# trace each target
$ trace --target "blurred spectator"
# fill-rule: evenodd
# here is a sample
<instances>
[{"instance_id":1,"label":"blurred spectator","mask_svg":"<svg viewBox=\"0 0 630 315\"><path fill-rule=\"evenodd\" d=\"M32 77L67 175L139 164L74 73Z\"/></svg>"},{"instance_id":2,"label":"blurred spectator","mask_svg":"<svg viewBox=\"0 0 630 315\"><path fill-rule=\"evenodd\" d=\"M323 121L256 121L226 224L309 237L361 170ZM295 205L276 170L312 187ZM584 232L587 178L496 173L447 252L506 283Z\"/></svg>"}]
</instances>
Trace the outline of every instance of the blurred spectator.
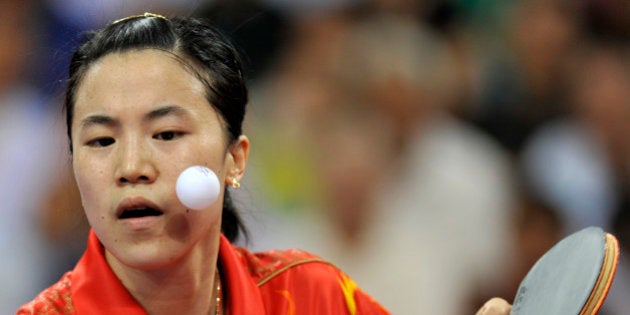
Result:
<instances>
[{"instance_id":1,"label":"blurred spectator","mask_svg":"<svg viewBox=\"0 0 630 315\"><path fill-rule=\"evenodd\" d=\"M627 236L630 192L630 122L630 77L629 48L627 44L598 42L585 48L583 53L577 55L572 75L571 88L572 115L562 120L548 124L534 136L524 152L523 161L529 180L538 193L557 208L566 234L591 225L599 226L618 235L623 250L630 240ZM628 262L622 256L618 277L613 284L609 298L604 307L613 314L625 314L630 306L626 297L630 289Z\"/></svg>"},{"instance_id":2,"label":"blurred spectator","mask_svg":"<svg viewBox=\"0 0 630 315\"><path fill-rule=\"evenodd\" d=\"M296 168L301 176L290 182L299 185L310 181L320 195L319 203L270 203L270 208L290 205L291 209L272 212L261 232L254 232L255 247L263 248L270 246L299 247L323 256L347 271L363 288L396 314L460 314L467 294L475 280L499 278L504 265L510 216L510 177L508 161L496 144L470 126L447 115L442 107L451 91L452 77L446 66L450 57L439 38L410 19L398 19L388 15L363 16L358 21L341 14L307 20L285 60L272 94L265 100L253 98L251 102L263 101L275 104L269 119L252 125L250 132L255 137L252 157L253 179L269 185L275 184L265 175L285 172L284 167ZM256 144L257 140L279 131L283 145ZM274 165L270 161L278 158L294 164L279 164L278 168L256 169L256 165ZM266 187L272 196L290 194L290 188ZM292 152L309 153L310 159L286 157Z\"/></svg>"},{"instance_id":3,"label":"blurred spectator","mask_svg":"<svg viewBox=\"0 0 630 315\"><path fill-rule=\"evenodd\" d=\"M55 120L58 116L49 111L46 101L31 83L33 67L37 63L38 53L32 53L37 44L31 41L37 33L39 25L33 21L37 8L34 1L0 0L0 103L0 132L4 135L0 140L0 199L2 203L0 207L4 219L0 220L0 270L2 282L0 289L0 313L5 314L13 313L18 307L51 283L51 274L58 270L55 259L59 253L52 248L47 236L41 228L43 209L50 205L45 203L58 178L65 175L68 169L64 159L66 152L61 149L64 145L61 121Z\"/></svg>"},{"instance_id":4,"label":"blurred spectator","mask_svg":"<svg viewBox=\"0 0 630 315\"><path fill-rule=\"evenodd\" d=\"M611 230L613 220L627 194L626 184L630 175L630 143L627 138L630 133L630 73L627 47L619 49L597 45L592 47L575 62L575 68L572 76L571 101L573 115L545 126L531 140L523 156L523 162L529 179L538 193L560 210L566 233L591 225L597 225Z\"/></svg>"},{"instance_id":5,"label":"blurred spectator","mask_svg":"<svg viewBox=\"0 0 630 315\"><path fill-rule=\"evenodd\" d=\"M566 57L579 42L575 15L572 2L557 0L546 1L536 0L524 0L518 2L507 20L506 34L496 34L503 44L490 46L491 49L480 49L478 78L479 82L479 96L478 103L472 111L471 119L495 138L506 148L515 153L519 152L524 142L540 125L565 113L563 106L565 62Z\"/></svg>"},{"instance_id":6,"label":"blurred spectator","mask_svg":"<svg viewBox=\"0 0 630 315\"><path fill-rule=\"evenodd\" d=\"M592 36L599 38L607 38L627 42L630 38L630 7L626 0L608 0L604 1L598 0L584 0L584 18L583 18L586 28Z\"/></svg>"}]
</instances>

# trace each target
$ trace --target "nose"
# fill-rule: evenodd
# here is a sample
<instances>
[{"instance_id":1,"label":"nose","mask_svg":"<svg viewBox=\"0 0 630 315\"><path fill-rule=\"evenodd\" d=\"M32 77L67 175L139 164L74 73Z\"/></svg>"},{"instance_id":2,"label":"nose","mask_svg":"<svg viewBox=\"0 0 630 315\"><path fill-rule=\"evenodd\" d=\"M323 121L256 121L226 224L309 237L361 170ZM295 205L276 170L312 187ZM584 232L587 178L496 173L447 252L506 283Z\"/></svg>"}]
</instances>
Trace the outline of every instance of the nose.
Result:
<instances>
[{"instance_id":1,"label":"nose","mask_svg":"<svg viewBox=\"0 0 630 315\"><path fill-rule=\"evenodd\" d=\"M149 184L155 181L158 173L152 158L152 153L149 148L140 141L135 140L133 141L127 141L126 145L120 145L118 148L119 162L116 173L117 182L119 185L134 184Z\"/></svg>"}]
</instances>

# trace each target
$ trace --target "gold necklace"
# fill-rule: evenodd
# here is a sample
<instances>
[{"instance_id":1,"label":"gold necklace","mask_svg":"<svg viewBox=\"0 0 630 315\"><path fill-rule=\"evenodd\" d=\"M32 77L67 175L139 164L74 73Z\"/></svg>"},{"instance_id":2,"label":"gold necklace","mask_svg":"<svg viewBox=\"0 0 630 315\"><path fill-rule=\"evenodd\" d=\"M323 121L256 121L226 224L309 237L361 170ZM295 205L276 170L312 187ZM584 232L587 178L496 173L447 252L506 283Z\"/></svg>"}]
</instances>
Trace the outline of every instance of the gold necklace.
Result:
<instances>
[{"instance_id":1,"label":"gold necklace","mask_svg":"<svg viewBox=\"0 0 630 315\"><path fill-rule=\"evenodd\" d=\"M215 282L217 283L216 288L216 310L215 315L221 315L223 297L222 295L221 284L221 280L220 275L217 268L215 275Z\"/></svg>"}]
</instances>

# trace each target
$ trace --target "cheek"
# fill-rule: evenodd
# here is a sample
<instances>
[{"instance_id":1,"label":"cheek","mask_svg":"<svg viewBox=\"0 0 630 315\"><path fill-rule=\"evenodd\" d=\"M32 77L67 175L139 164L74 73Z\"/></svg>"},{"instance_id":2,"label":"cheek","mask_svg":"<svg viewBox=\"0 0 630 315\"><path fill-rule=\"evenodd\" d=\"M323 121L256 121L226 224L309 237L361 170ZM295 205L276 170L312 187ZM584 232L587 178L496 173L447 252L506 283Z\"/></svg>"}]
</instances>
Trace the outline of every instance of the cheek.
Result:
<instances>
[{"instance_id":1,"label":"cheek","mask_svg":"<svg viewBox=\"0 0 630 315\"><path fill-rule=\"evenodd\" d=\"M192 165L203 165L213 170L219 178L221 180L224 175L226 166L226 148L221 139L204 139L200 141L196 141L193 145L189 145L177 151L177 156L172 160L166 163L170 166L165 169L171 168L173 164L177 164L181 165L181 169L179 172ZM176 179L179 175L178 173L173 175Z\"/></svg>"},{"instance_id":2,"label":"cheek","mask_svg":"<svg viewBox=\"0 0 630 315\"><path fill-rule=\"evenodd\" d=\"M74 174L81 198L82 204L88 217L91 221L91 216L94 216L97 209L96 205L102 204L99 199L100 198L104 197L105 187L101 187L105 181L101 174L103 174L103 170L99 169L96 165L89 165L82 160L74 158L73 161L73 168Z\"/></svg>"},{"instance_id":3,"label":"cheek","mask_svg":"<svg viewBox=\"0 0 630 315\"><path fill-rule=\"evenodd\" d=\"M217 208L208 209L201 211L190 210L172 215L165 227L165 231L170 238L181 242L185 242L191 239L197 241L206 237L209 232L220 230L221 220L221 206Z\"/></svg>"}]
</instances>

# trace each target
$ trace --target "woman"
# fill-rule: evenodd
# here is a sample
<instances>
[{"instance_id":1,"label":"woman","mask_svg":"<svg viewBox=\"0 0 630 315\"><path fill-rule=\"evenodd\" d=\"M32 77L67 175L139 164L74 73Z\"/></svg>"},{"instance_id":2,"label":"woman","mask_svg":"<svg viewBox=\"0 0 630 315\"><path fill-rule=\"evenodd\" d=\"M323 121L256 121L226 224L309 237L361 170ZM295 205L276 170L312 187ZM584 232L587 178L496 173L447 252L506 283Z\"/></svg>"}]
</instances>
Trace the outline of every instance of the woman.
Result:
<instances>
[{"instance_id":1,"label":"woman","mask_svg":"<svg viewBox=\"0 0 630 315\"><path fill-rule=\"evenodd\" d=\"M227 186L237 188L246 168L250 141L240 132L248 98L241 65L234 47L213 28L196 19L182 18L169 19L149 13L119 20L94 33L77 49L71 61L65 106L69 141L75 175L91 230L86 252L73 270L65 274L61 280L18 310L18 314L52 313L73 314L387 314L386 310L362 291L343 273L330 264L310 254L294 250L254 254L230 244L240 235L241 223L231 203ZM213 170L223 184L218 202L201 211L191 211L179 202L175 194L175 182L179 174L190 165L203 165Z\"/></svg>"}]
</instances>

